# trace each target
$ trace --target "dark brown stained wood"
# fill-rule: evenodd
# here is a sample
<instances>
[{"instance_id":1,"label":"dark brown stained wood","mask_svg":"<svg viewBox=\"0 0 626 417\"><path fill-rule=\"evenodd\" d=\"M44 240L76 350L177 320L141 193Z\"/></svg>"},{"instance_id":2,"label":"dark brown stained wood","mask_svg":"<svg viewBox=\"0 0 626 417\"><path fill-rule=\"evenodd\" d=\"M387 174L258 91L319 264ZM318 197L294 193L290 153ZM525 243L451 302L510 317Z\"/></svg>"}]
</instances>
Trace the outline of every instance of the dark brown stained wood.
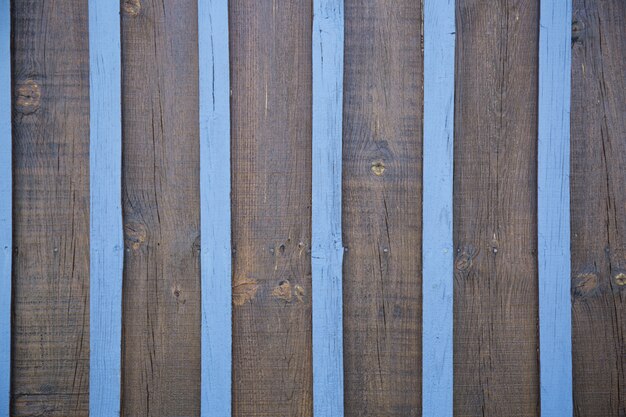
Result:
<instances>
[{"instance_id":1,"label":"dark brown stained wood","mask_svg":"<svg viewBox=\"0 0 626 417\"><path fill-rule=\"evenodd\" d=\"M455 130L454 240L456 248L454 306L454 416L535 416L539 414L538 323L538 297L536 243L537 167L538 38L539 2L534 0L500 1L458 0L457 5L457 28Z\"/></svg>"},{"instance_id":2,"label":"dark brown stained wood","mask_svg":"<svg viewBox=\"0 0 626 417\"><path fill-rule=\"evenodd\" d=\"M343 241L347 249L344 260L344 360L346 416L421 416L421 194L423 66L421 46L421 5L419 1L406 0L391 2L380 0L357 1L350 0L345 2L345 51L343 149Z\"/></svg>"},{"instance_id":3,"label":"dark brown stained wood","mask_svg":"<svg viewBox=\"0 0 626 417\"><path fill-rule=\"evenodd\" d=\"M198 416L200 412L200 298L199 241L199 137L198 112L197 2L192 0L166 0L162 1L122 1L122 74L123 150L123 200L125 243L122 362L122 416Z\"/></svg>"},{"instance_id":4,"label":"dark brown stained wood","mask_svg":"<svg viewBox=\"0 0 626 417\"><path fill-rule=\"evenodd\" d=\"M89 79L87 21L87 1L73 0L51 2L25 0L12 2L13 133L14 223L12 369L12 416L33 416L62 417L88 416L89 364L89 124Z\"/></svg>"},{"instance_id":5,"label":"dark brown stained wood","mask_svg":"<svg viewBox=\"0 0 626 417\"><path fill-rule=\"evenodd\" d=\"M311 307L310 225L311 220L311 49L312 1L280 0L251 2L247 0L231 0L230 5L231 104L232 152L233 336L233 415L245 417L284 417L312 415Z\"/></svg>"},{"instance_id":6,"label":"dark brown stained wood","mask_svg":"<svg viewBox=\"0 0 626 417\"><path fill-rule=\"evenodd\" d=\"M626 2L620 0L594 1L575 0L573 7L572 49L571 170L571 186L573 326L573 379L575 416L626 417L626 221L626 46Z\"/></svg>"}]
</instances>

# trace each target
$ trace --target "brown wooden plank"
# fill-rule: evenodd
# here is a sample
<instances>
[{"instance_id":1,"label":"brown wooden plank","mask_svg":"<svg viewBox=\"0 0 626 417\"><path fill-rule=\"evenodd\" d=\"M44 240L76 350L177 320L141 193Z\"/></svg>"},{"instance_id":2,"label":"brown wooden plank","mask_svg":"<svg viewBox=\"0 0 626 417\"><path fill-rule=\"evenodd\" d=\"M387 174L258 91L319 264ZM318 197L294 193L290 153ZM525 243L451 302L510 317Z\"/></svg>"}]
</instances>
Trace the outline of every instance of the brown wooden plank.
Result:
<instances>
[{"instance_id":1,"label":"brown wooden plank","mask_svg":"<svg viewBox=\"0 0 626 417\"><path fill-rule=\"evenodd\" d=\"M621 417L626 415L626 225L626 117L626 80L624 76L626 65L626 3L620 0L594 1L575 0L573 7L572 50L571 180L573 327L573 343L574 403L576 416L592 416Z\"/></svg>"},{"instance_id":2,"label":"brown wooden plank","mask_svg":"<svg viewBox=\"0 0 626 417\"><path fill-rule=\"evenodd\" d=\"M456 248L454 306L454 408L455 416L537 416L539 411L538 342L538 296L536 246L537 140L538 2L529 0L488 2L477 0L458 0L457 7L454 226Z\"/></svg>"},{"instance_id":3,"label":"brown wooden plank","mask_svg":"<svg viewBox=\"0 0 626 417\"><path fill-rule=\"evenodd\" d=\"M87 0L55 2L24 0L12 3L13 52L12 56L13 90L14 231L13 310L12 416L32 416L67 417L88 415L89 355L89 129L88 73Z\"/></svg>"},{"instance_id":4,"label":"brown wooden plank","mask_svg":"<svg viewBox=\"0 0 626 417\"><path fill-rule=\"evenodd\" d=\"M421 416L421 215L422 100L423 63L421 45L421 2L406 0L391 3L383 0L345 1L345 41L343 183L343 241L347 249L344 260L344 339L345 411L347 416Z\"/></svg>"},{"instance_id":5,"label":"brown wooden plank","mask_svg":"<svg viewBox=\"0 0 626 417\"><path fill-rule=\"evenodd\" d=\"M125 236L124 292L123 297L122 414L126 416L198 416L200 408L200 322L199 227L199 140L198 107L197 4L195 0L165 0L156 2L124 1L122 5L123 204Z\"/></svg>"},{"instance_id":6,"label":"brown wooden plank","mask_svg":"<svg viewBox=\"0 0 626 417\"><path fill-rule=\"evenodd\" d=\"M232 0L230 4L230 18L232 158L233 280L233 416L312 416L311 307L310 289L311 283L310 249L311 221L311 45L312 2L302 0L281 0L250 2L246 0Z\"/></svg>"}]
</instances>

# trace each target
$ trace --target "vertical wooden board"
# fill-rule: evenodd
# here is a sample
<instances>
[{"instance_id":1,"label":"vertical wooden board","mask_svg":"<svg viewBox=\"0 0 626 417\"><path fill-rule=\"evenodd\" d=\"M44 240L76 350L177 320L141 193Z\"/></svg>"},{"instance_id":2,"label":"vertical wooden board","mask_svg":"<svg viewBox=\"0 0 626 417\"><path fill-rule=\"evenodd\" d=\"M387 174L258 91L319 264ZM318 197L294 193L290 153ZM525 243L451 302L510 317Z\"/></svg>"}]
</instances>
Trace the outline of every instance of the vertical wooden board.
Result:
<instances>
[{"instance_id":1,"label":"vertical wooden board","mask_svg":"<svg viewBox=\"0 0 626 417\"><path fill-rule=\"evenodd\" d=\"M537 244L539 296L541 417L573 416L572 382L571 295L570 228L570 121L571 18L571 0L542 0L540 6L538 142Z\"/></svg>"},{"instance_id":2,"label":"vertical wooden board","mask_svg":"<svg viewBox=\"0 0 626 417\"><path fill-rule=\"evenodd\" d=\"M572 50L571 176L572 274L572 292L574 412L576 416L595 416L620 417L626 415L626 257L626 170L626 79L623 74L626 63L626 3L618 0L599 1L595 2L575 0L573 6Z\"/></svg>"},{"instance_id":3,"label":"vertical wooden board","mask_svg":"<svg viewBox=\"0 0 626 417\"><path fill-rule=\"evenodd\" d=\"M455 0L425 0L424 5L424 109L423 172L423 292L423 316L422 357L423 377L422 389L424 417L453 417L453 302L454 264L452 212L453 208L453 181L455 41Z\"/></svg>"},{"instance_id":4,"label":"vertical wooden board","mask_svg":"<svg viewBox=\"0 0 626 417\"><path fill-rule=\"evenodd\" d=\"M232 141L233 291L233 415L249 417L266 416L312 416L311 283L310 245L311 233L311 43L312 1L281 0L252 2L245 0L230 0L231 101Z\"/></svg>"},{"instance_id":5,"label":"vertical wooden board","mask_svg":"<svg viewBox=\"0 0 626 417\"><path fill-rule=\"evenodd\" d=\"M230 99L228 21L228 1L198 0L199 98L200 142L201 270L202 304L201 369L201 417L231 417L232 346L232 326L231 219L230 194L231 190L230 149Z\"/></svg>"},{"instance_id":6,"label":"vertical wooden board","mask_svg":"<svg viewBox=\"0 0 626 417\"><path fill-rule=\"evenodd\" d=\"M90 360L89 405L91 416L108 417L120 417L121 351L123 244L121 195L121 87L120 22L119 3L90 0L88 4L89 11L90 101L90 318Z\"/></svg>"},{"instance_id":7,"label":"vertical wooden board","mask_svg":"<svg viewBox=\"0 0 626 417\"><path fill-rule=\"evenodd\" d=\"M314 416L319 417L344 417L343 372L342 270L343 254L341 218L343 79L344 23L344 0L315 0L312 43L313 88L312 137L312 288L313 382Z\"/></svg>"},{"instance_id":8,"label":"vertical wooden board","mask_svg":"<svg viewBox=\"0 0 626 417\"><path fill-rule=\"evenodd\" d=\"M344 336L345 410L347 416L418 416L421 412L421 248L422 77L423 73L421 45L422 13L420 2L405 0L392 3L381 0L346 0L345 5L345 52L343 144L343 242L347 249L344 259Z\"/></svg>"},{"instance_id":9,"label":"vertical wooden board","mask_svg":"<svg viewBox=\"0 0 626 417\"><path fill-rule=\"evenodd\" d=\"M454 416L537 416L539 411L538 347L538 295L536 245L537 193L537 130L539 2L530 0L489 2L474 0L457 0L457 20L455 134L454 235L456 248L454 306Z\"/></svg>"},{"instance_id":10,"label":"vertical wooden board","mask_svg":"<svg viewBox=\"0 0 626 417\"><path fill-rule=\"evenodd\" d=\"M88 15L87 1L79 0L52 2L26 0L12 3L12 32L14 205L13 306L12 417L40 415L66 417L88 416L89 358L89 117Z\"/></svg>"},{"instance_id":11,"label":"vertical wooden board","mask_svg":"<svg viewBox=\"0 0 626 417\"><path fill-rule=\"evenodd\" d=\"M122 416L194 416L200 414L200 329L199 208L198 21L197 0L167 0L160 2L122 1L122 23L123 199L125 246L123 314Z\"/></svg>"},{"instance_id":12,"label":"vertical wooden board","mask_svg":"<svg viewBox=\"0 0 626 417\"><path fill-rule=\"evenodd\" d=\"M10 0L0 0L0 92L0 145L0 413L9 413L11 362L11 278L12 244L12 180L11 91L11 87L10 22Z\"/></svg>"}]
</instances>

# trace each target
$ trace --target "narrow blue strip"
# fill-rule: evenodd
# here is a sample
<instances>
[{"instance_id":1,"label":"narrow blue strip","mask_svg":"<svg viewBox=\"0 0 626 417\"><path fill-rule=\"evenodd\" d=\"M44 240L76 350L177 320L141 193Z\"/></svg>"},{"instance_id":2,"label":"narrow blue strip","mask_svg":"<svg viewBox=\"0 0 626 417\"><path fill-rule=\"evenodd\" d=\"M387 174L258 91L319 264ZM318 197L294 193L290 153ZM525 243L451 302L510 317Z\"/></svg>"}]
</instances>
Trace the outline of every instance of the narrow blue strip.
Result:
<instances>
[{"instance_id":1,"label":"narrow blue strip","mask_svg":"<svg viewBox=\"0 0 626 417\"><path fill-rule=\"evenodd\" d=\"M11 122L11 77L10 64L11 60L10 49L10 0L0 0L0 416L9 414L10 395L11 347L11 273L12 251L12 145Z\"/></svg>"},{"instance_id":2,"label":"narrow blue strip","mask_svg":"<svg viewBox=\"0 0 626 417\"><path fill-rule=\"evenodd\" d=\"M540 8L538 148L538 262L539 284L540 353L541 417L573 416L572 377L571 312L570 285L570 192L569 187L570 163L570 103L571 81L571 0L542 0Z\"/></svg>"},{"instance_id":3,"label":"narrow blue strip","mask_svg":"<svg viewBox=\"0 0 626 417\"><path fill-rule=\"evenodd\" d=\"M90 389L90 415L101 417L120 417L120 405L122 297L123 241L121 198L121 71L119 2L89 0L90 115Z\"/></svg>"},{"instance_id":4,"label":"narrow blue strip","mask_svg":"<svg viewBox=\"0 0 626 417\"><path fill-rule=\"evenodd\" d=\"M231 299L231 197L230 168L230 88L229 69L228 0L198 0L199 34L200 169L201 257L201 299L202 305L201 316L201 417L229 417L231 412L232 324Z\"/></svg>"},{"instance_id":5,"label":"narrow blue strip","mask_svg":"<svg viewBox=\"0 0 626 417\"><path fill-rule=\"evenodd\" d=\"M344 416L343 399L342 267L343 261L342 228L341 220L342 212L342 117L343 93L344 9L343 0L314 0L314 9L312 43L313 88L312 141L312 316L313 338L313 396L315 417L340 417Z\"/></svg>"},{"instance_id":6,"label":"narrow blue strip","mask_svg":"<svg viewBox=\"0 0 626 417\"><path fill-rule=\"evenodd\" d=\"M454 85L455 64L455 0L424 0L424 112L423 165L423 281L422 396L424 417L452 417L453 411L453 225L452 219L453 197Z\"/></svg>"}]
</instances>

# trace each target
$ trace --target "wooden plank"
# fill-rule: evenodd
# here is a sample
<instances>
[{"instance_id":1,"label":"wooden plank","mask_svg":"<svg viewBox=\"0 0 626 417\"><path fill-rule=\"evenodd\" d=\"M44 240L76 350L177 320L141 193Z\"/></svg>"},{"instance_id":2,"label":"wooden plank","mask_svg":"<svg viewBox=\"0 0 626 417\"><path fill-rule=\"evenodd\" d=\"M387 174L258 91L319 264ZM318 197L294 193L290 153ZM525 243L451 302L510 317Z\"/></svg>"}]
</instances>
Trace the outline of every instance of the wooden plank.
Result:
<instances>
[{"instance_id":1,"label":"wooden plank","mask_svg":"<svg viewBox=\"0 0 626 417\"><path fill-rule=\"evenodd\" d=\"M455 121L454 234L456 249L454 307L454 416L537 416L539 409L537 242L537 119L539 3L531 0L496 2L461 0L457 4L457 32Z\"/></svg>"},{"instance_id":2,"label":"wooden plank","mask_svg":"<svg viewBox=\"0 0 626 417\"><path fill-rule=\"evenodd\" d=\"M571 0L542 0L540 8L538 146L538 195L538 261L539 297L541 413L543 417L573 416L572 388L571 317L570 284L571 280L570 245L570 124L571 17Z\"/></svg>"},{"instance_id":3,"label":"wooden plank","mask_svg":"<svg viewBox=\"0 0 626 417\"><path fill-rule=\"evenodd\" d=\"M423 295L422 378L423 416L453 416L453 293L454 261L452 219L453 197L454 100L455 12L455 1L425 0L424 5L424 97L423 176L423 250L422 254L423 270Z\"/></svg>"},{"instance_id":4,"label":"wooden plank","mask_svg":"<svg viewBox=\"0 0 626 417\"><path fill-rule=\"evenodd\" d=\"M572 45L571 183L572 267L572 314L574 411L576 416L595 416L620 417L626 415L626 250L626 158L626 79L623 74L626 63L626 2L617 0L591 1L574 0L573 8Z\"/></svg>"},{"instance_id":5,"label":"wooden plank","mask_svg":"<svg viewBox=\"0 0 626 417\"><path fill-rule=\"evenodd\" d=\"M313 67L312 152L312 251L311 255L312 271L313 404L315 417L344 417L343 369L342 271L343 253L341 218L342 160L343 53L344 43L344 0L315 0L313 4L312 63Z\"/></svg>"},{"instance_id":6,"label":"wooden plank","mask_svg":"<svg viewBox=\"0 0 626 417\"><path fill-rule=\"evenodd\" d=\"M199 158L198 43L198 5L196 0L165 0L161 2L122 1L122 32L123 186L123 207L126 248L124 269L123 332L122 416L196 416L200 414L200 344L201 336Z\"/></svg>"},{"instance_id":7,"label":"wooden plank","mask_svg":"<svg viewBox=\"0 0 626 417\"><path fill-rule=\"evenodd\" d=\"M233 415L249 417L300 416L312 416L311 289L310 245L311 241L311 64L312 2L304 0L281 0L254 2L246 0L230 0L230 23L232 148L233 283Z\"/></svg>"},{"instance_id":8,"label":"wooden plank","mask_svg":"<svg viewBox=\"0 0 626 417\"><path fill-rule=\"evenodd\" d=\"M230 130L230 97L228 15L228 1L198 0L199 101L200 139L200 174L201 264L202 311L201 358L201 417L231 417L232 343L231 229Z\"/></svg>"},{"instance_id":9,"label":"wooden plank","mask_svg":"<svg viewBox=\"0 0 626 417\"><path fill-rule=\"evenodd\" d=\"M121 79L120 20L118 3L89 0L90 109L90 347L89 414L93 416L112 417L120 415L121 350L123 243L121 199Z\"/></svg>"},{"instance_id":10,"label":"wooden plank","mask_svg":"<svg viewBox=\"0 0 626 417\"><path fill-rule=\"evenodd\" d=\"M11 362L11 278L12 244L12 178L11 93L11 57L10 50L11 36L10 0L0 0L0 92L0 146L0 415L9 414Z\"/></svg>"},{"instance_id":11,"label":"wooden plank","mask_svg":"<svg viewBox=\"0 0 626 417\"><path fill-rule=\"evenodd\" d=\"M422 183L421 178L422 144L422 79L423 73L421 45L422 19L421 2L410 0L391 2L383 0L351 0L345 2L345 53L343 147L343 241L347 249L344 258L344 333L345 411L347 416L418 416L421 412L421 354L422 306L421 287Z\"/></svg>"},{"instance_id":12,"label":"wooden plank","mask_svg":"<svg viewBox=\"0 0 626 417\"><path fill-rule=\"evenodd\" d=\"M82 0L55 2L25 0L12 3L13 134L14 191L13 220L14 232L13 279L12 404L11 417L29 416L70 417L88 415L89 355L89 70L87 2Z\"/></svg>"}]
</instances>

